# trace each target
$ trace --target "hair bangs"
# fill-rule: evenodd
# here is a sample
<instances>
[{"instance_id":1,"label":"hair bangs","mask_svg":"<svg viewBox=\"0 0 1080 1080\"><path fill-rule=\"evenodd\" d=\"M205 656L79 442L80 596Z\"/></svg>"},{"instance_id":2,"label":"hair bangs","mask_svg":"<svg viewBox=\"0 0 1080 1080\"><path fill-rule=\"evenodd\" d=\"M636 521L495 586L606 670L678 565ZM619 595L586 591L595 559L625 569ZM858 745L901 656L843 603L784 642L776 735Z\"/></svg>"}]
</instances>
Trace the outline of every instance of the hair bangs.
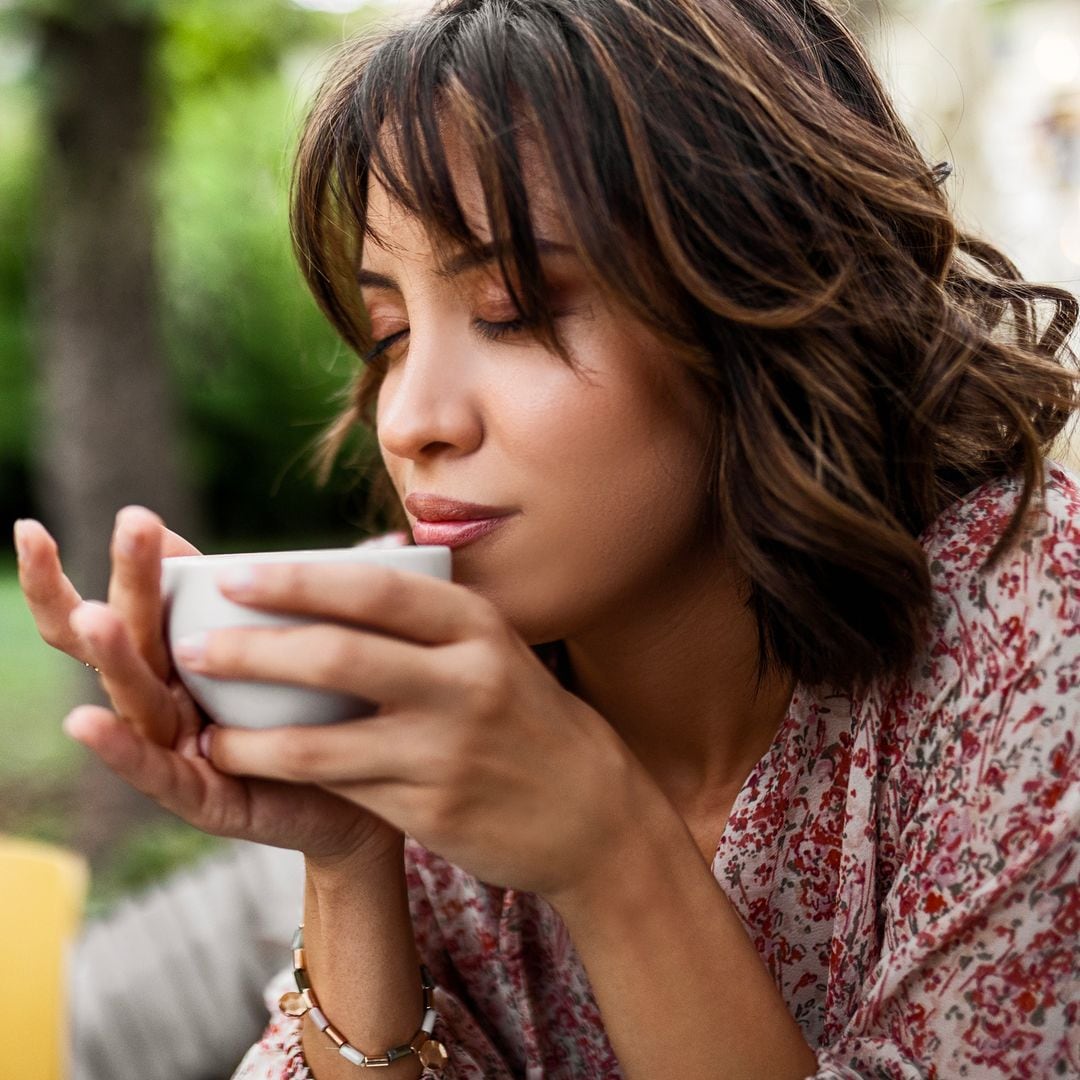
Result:
<instances>
[{"instance_id":1,"label":"hair bangs","mask_svg":"<svg viewBox=\"0 0 1080 1080\"><path fill-rule=\"evenodd\" d=\"M369 183L378 183L397 207L422 223L438 259L463 250L480 257L491 252L514 305L539 339L568 362L572 361L558 334L545 283L530 204L521 144L531 141L546 162L572 157L567 146L551 153L528 100L540 96L540 78L524 94L519 72L536 66L537 55L530 64L510 19L484 7L452 30L424 23L403 27L358 56L354 50L343 55L327 79L330 87L310 119L299 151L294 179L292 221L295 247L322 309L362 357L372 346L369 324L355 280L365 242L393 250L394 238L381 232L366 213ZM448 141L460 152L453 164L475 170L484 201L482 218L470 220L458 197ZM572 241L587 258L587 240L574 234Z\"/></svg>"}]
</instances>

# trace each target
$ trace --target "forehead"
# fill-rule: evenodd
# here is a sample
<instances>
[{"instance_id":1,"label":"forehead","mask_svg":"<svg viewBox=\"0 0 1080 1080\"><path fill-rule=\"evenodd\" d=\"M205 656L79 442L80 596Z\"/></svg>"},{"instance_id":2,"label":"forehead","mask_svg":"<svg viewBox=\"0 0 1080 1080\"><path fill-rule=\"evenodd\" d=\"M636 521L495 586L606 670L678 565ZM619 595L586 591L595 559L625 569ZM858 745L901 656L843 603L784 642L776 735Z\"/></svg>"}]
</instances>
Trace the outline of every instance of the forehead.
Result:
<instances>
[{"instance_id":1,"label":"forehead","mask_svg":"<svg viewBox=\"0 0 1080 1080\"><path fill-rule=\"evenodd\" d=\"M387 250L395 254L431 248L433 237L429 234L424 222L393 198L373 169L369 174L366 203L367 223L386 246L369 237L365 237L365 264L374 253ZM521 183L526 191L534 234L559 243L571 243L560 208L557 189L540 148L531 137L521 136L517 141ZM442 141L453 189L466 221L475 236L483 243L492 240L492 228L485 204L482 184L472 148L456 124L443 122L440 126ZM384 144L392 168L400 174L404 173L392 142ZM435 248L440 241L435 237Z\"/></svg>"}]
</instances>

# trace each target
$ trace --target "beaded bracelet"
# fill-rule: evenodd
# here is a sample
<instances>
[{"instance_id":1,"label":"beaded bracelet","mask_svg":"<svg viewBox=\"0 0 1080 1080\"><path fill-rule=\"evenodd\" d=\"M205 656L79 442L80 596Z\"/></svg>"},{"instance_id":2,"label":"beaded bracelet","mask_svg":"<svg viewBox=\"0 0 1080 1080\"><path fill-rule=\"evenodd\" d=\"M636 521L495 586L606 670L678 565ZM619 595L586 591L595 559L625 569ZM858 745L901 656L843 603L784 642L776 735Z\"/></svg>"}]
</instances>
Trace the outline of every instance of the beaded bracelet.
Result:
<instances>
[{"instance_id":1,"label":"beaded bracelet","mask_svg":"<svg viewBox=\"0 0 1080 1080\"><path fill-rule=\"evenodd\" d=\"M309 1012L317 1028L328 1035L341 1055L353 1064L365 1068L388 1067L396 1061L415 1053L423 1066L440 1073L449 1059L444 1044L430 1037L438 1014L432 1006L432 993L434 986L427 968L420 967L424 1013L422 1024L409 1042L387 1050L383 1055L370 1056L351 1045L322 1012L306 971L303 943L303 923L294 934L292 942L294 974L298 991L283 994L278 1005L287 1016L298 1018Z\"/></svg>"}]
</instances>

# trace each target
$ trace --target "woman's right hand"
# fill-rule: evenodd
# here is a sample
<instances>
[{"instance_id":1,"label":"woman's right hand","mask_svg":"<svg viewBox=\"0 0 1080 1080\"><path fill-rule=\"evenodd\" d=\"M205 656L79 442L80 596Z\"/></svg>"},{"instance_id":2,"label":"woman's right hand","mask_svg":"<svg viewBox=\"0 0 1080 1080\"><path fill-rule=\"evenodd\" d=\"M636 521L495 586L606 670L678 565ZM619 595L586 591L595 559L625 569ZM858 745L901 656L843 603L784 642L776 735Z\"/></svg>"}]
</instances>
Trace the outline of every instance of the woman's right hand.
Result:
<instances>
[{"instance_id":1,"label":"woman's right hand","mask_svg":"<svg viewBox=\"0 0 1080 1080\"><path fill-rule=\"evenodd\" d=\"M203 832L302 850L311 860L331 865L343 859L394 857L401 847L402 834L380 818L316 786L228 776L217 771L199 752L198 738L203 723L199 710L177 677L165 643L160 581L162 556L200 554L145 507L127 507L118 514L112 540L112 570L107 603L84 602L62 569L56 542L40 523L28 519L16 525L20 585L42 638L51 646L97 669L113 709L87 705L76 708L64 721L65 730L129 783Z\"/></svg>"}]
</instances>

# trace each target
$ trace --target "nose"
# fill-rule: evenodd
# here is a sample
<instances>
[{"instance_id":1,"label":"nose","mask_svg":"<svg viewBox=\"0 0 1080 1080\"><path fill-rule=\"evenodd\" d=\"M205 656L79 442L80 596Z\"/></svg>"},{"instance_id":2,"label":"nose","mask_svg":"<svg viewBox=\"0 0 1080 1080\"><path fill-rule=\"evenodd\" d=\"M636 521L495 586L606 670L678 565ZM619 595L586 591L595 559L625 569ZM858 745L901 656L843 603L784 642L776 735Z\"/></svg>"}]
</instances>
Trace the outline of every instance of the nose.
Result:
<instances>
[{"instance_id":1,"label":"nose","mask_svg":"<svg viewBox=\"0 0 1080 1080\"><path fill-rule=\"evenodd\" d=\"M454 340L450 334L418 333L414 327L410 332L407 354L390 367L381 384L377 400L376 423L378 440L383 454L416 461L440 455L463 456L476 450L483 440L484 431L478 389L470 381L467 343Z\"/></svg>"}]
</instances>

